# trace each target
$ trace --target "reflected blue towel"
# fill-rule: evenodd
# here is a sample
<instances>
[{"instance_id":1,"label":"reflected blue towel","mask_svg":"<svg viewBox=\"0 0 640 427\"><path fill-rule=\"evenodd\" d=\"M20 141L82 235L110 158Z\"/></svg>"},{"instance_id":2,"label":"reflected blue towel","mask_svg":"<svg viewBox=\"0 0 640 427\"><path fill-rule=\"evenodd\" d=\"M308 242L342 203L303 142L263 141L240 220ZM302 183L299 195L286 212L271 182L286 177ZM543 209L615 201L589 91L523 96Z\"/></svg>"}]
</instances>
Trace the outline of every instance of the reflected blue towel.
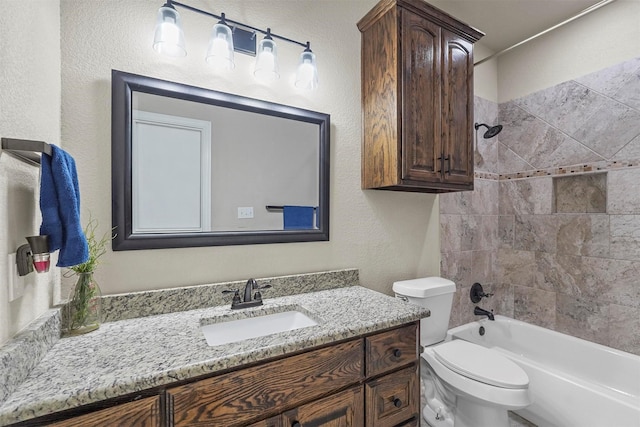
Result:
<instances>
[{"instance_id":1,"label":"reflected blue towel","mask_svg":"<svg viewBox=\"0 0 640 427\"><path fill-rule=\"evenodd\" d=\"M284 229L314 229L314 207L310 206L283 206L284 225Z\"/></svg>"},{"instance_id":2,"label":"reflected blue towel","mask_svg":"<svg viewBox=\"0 0 640 427\"><path fill-rule=\"evenodd\" d=\"M49 236L50 253L60 249L57 266L62 267L73 266L85 262L89 257L87 240L80 223L80 196L75 161L71 156L59 147L52 145L51 156L43 153L41 160L40 207L42 214L42 223L39 234Z\"/></svg>"}]
</instances>

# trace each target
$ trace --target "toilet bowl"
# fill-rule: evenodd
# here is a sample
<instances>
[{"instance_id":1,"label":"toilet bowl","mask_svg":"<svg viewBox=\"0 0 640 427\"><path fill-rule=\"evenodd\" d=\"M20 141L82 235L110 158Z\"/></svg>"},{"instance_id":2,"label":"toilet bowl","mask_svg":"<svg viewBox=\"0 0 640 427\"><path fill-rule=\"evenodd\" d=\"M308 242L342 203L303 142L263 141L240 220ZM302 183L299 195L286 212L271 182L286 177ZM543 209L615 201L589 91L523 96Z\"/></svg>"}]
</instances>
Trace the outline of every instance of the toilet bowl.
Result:
<instances>
[{"instance_id":1,"label":"toilet bowl","mask_svg":"<svg viewBox=\"0 0 640 427\"><path fill-rule=\"evenodd\" d=\"M449 280L437 277L394 282L393 289L397 296L411 303L422 305L430 309L431 316L421 320L420 340L424 350L421 356L421 395L423 419L432 427L508 427L508 411L525 407L532 403L528 389L529 379L526 373L520 367L500 353L462 340L445 341L455 284Z\"/></svg>"},{"instance_id":2,"label":"toilet bowl","mask_svg":"<svg viewBox=\"0 0 640 427\"><path fill-rule=\"evenodd\" d=\"M529 379L525 372L516 364L504 356L492 350L461 340L454 340L426 348L421 357L426 363L421 367L432 372L421 377L424 380L439 381L439 387L434 387L433 398L440 402L454 401L454 407L438 414L439 407L427 404L423 410L423 415L428 422L433 425L431 421L439 421L438 426L443 425L442 421L451 420L451 426L460 427L508 426L507 411L524 408L531 403L528 389Z\"/></svg>"}]
</instances>

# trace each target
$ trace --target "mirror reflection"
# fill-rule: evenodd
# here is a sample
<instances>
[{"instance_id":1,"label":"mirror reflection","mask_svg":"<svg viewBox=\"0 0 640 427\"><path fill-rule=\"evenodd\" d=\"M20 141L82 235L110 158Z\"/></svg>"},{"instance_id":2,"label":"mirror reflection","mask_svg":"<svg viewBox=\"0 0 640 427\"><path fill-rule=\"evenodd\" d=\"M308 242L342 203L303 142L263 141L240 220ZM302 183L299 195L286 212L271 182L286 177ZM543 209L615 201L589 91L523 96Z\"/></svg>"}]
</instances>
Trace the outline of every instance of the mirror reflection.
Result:
<instances>
[{"instance_id":1,"label":"mirror reflection","mask_svg":"<svg viewBox=\"0 0 640 427\"><path fill-rule=\"evenodd\" d=\"M113 217L118 237L114 241L114 250L299 241L328 240L328 135L329 115L121 72L113 71Z\"/></svg>"}]
</instances>

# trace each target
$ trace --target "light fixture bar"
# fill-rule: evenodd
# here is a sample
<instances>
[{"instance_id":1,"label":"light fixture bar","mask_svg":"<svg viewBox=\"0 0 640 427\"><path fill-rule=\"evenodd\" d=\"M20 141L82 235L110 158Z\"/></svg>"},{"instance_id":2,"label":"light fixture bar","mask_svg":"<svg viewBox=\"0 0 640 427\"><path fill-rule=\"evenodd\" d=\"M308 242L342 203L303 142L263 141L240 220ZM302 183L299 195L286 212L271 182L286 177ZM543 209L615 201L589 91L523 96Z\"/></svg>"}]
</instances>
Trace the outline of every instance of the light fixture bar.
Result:
<instances>
[{"instance_id":1,"label":"light fixture bar","mask_svg":"<svg viewBox=\"0 0 640 427\"><path fill-rule=\"evenodd\" d=\"M215 19L222 20L222 16L217 15L188 5L183 3L171 0L167 0L167 3L170 5L178 6L197 13L215 18ZM226 22L257 32L267 35L267 31L241 22L235 21L230 19L225 16ZM303 43L274 33L270 32L271 37L275 38L294 44L307 48L308 42ZM255 55L255 48L249 53ZM255 36L252 33L252 35L255 40ZM242 50L240 49L241 52L246 53ZM238 30L235 27L234 30Z\"/></svg>"}]
</instances>

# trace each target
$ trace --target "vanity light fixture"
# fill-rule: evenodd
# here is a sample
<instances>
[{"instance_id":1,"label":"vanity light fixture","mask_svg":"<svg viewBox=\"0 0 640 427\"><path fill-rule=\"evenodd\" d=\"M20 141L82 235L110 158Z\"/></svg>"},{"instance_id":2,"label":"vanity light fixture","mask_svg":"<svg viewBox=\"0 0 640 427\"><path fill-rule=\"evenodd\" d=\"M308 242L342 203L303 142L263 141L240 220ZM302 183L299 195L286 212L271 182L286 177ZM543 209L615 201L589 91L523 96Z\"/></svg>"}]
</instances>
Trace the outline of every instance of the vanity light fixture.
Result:
<instances>
[{"instance_id":1,"label":"vanity light fixture","mask_svg":"<svg viewBox=\"0 0 640 427\"><path fill-rule=\"evenodd\" d=\"M221 15L221 20L213 26L209 43L207 54L205 59L207 63L212 64L215 68L231 70L235 67L234 60L234 54L233 37L231 28L227 25L224 12Z\"/></svg>"},{"instance_id":2,"label":"vanity light fixture","mask_svg":"<svg viewBox=\"0 0 640 427\"><path fill-rule=\"evenodd\" d=\"M295 87L312 90L318 86L318 77L315 54L310 50L310 42L304 43L272 33L270 28L264 30L239 22L227 19L224 13L219 16L173 0L166 0L165 4L159 9L156 23L153 46L154 50L165 55L176 57L186 56L186 50L180 16L175 7L179 7L217 19L217 23L213 26L205 60L217 70L230 70L235 67L234 58L234 52L256 56L254 71L255 77L263 81L272 81L279 78L276 39L284 41L304 47L304 51L301 53L295 81ZM265 35L256 49L256 36L258 32Z\"/></svg>"},{"instance_id":3,"label":"vanity light fixture","mask_svg":"<svg viewBox=\"0 0 640 427\"><path fill-rule=\"evenodd\" d=\"M316 88L318 84L318 79L315 54L311 51L309 42L306 48L301 54L296 75L295 85L300 88L312 90Z\"/></svg>"},{"instance_id":4,"label":"vanity light fixture","mask_svg":"<svg viewBox=\"0 0 640 427\"><path fill-rule=\"evenodd\" d=\"M171 1L167 1L159 10L157 16L157 20L154 35L153 47L157 52L174 57L183 57L187 54L185 46L184 37L180 16L171 3Z\"/></svg>"},{"instance_id":5,"label":"vanity light fixture","mask_svg":"<svg viewBox=\"0 0 640 427\"><path fill-rule=\"evenodd\" d=\"M270 28L267 28L267 32L264 38L260 42L257 52L254 71L254 75L260 80L268 82L278 79L279 77L277 58L277 47L272 37Z\"/></svg>"}]
</instances>

